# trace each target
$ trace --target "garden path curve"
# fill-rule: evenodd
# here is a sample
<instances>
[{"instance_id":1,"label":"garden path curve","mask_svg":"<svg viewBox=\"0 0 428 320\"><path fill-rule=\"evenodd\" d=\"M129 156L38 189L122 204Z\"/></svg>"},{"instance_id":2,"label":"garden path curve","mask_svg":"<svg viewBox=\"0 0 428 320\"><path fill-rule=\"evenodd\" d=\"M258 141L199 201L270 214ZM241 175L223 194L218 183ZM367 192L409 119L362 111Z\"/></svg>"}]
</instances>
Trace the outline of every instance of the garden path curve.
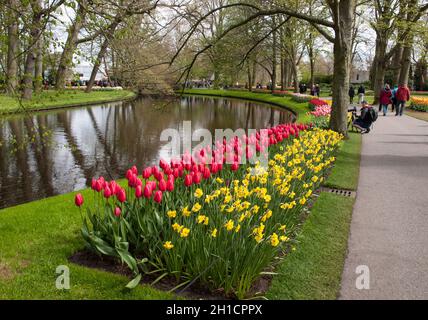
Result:
<instances>
[{"instance_id":1,"label":"garden path curve","mask_svg":"<svg viewBox=\"0 0 428 320\"><path fill-rule=\"evenodd\" d=\"M371 133L363 135L360 176L357 199L354 208L348 245L348 253L343 274L340 299L428 299L428 123L408 116L397 117L390 113L385 117L380 115ZM356 268L361 265L368 266L370 290L356 289L356 280L361 285L365 284L358 276L367 271L364 267L356 274Z\"/></svg>"}]
</instances>

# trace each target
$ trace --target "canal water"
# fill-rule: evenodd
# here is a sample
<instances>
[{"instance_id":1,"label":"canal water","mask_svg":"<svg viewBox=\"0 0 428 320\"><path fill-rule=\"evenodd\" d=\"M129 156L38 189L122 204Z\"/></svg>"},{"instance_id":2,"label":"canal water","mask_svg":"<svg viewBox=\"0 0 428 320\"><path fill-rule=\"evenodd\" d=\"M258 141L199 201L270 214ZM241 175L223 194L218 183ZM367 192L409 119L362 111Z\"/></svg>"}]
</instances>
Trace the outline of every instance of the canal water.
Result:
<instances>
[{"instance_id":1,"label":"canal water","mask_svg":"<svg viewBox=\"0 0 428 320\"><path fill-rule=\"evenodd\" d=\"M89 185L93 177L103 176L107 179L115 179L122 178L129 167L136 165L140 169L148 165L157 164L160 158L167 158L170 154L169 143L160 141L160 136L163 130L169 128L176 129L182 132L184 121L191 121L192 131L202 128L207 129L214 133L214 129L259 129L295 121L295 115L289 111L268 105L239 100L193 96L174 99L141 98L131 101L81 107L0 118L0 208L3 208L54 195L66 193L84 188Z\"/></svg>"}]
</instances>

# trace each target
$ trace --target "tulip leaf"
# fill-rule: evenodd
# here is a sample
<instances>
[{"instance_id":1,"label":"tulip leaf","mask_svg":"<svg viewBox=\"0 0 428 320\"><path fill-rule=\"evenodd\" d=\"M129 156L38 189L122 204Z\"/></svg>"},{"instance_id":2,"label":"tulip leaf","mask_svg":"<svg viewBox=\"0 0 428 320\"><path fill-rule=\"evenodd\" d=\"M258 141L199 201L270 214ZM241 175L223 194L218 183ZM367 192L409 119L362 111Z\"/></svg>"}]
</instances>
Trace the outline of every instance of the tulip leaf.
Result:
<instances>
[{"instance_id":1,"label":"tulip leaf","mask_svg":"<svg viewBox=\"0 0 428 320\"><path fill-rule=\"evenodd\" d=\"M142 276L143 275L139 274L125 286L127 287L125 288L131 289L135 288L140 282L142 277Z\"/></svg>"}]
</instances>

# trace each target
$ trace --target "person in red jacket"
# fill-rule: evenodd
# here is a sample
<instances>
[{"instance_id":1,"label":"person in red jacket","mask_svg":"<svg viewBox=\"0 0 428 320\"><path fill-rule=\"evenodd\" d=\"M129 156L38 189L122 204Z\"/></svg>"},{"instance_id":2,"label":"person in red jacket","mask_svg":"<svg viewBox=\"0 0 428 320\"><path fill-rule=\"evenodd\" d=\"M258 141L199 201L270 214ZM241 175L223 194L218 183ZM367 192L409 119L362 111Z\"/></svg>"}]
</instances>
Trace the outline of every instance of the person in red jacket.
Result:
<instances>
[{"instance_id":1,"label":"person in red jacket","mask_svg":"<svg viewBox=\"0 0 428 320\"><path fill-rule=\"evenodd\" d=\"M408 88L404 84L400 84L396 94L397 103L396 112L396 116L400 115L401 116L402 116L405 106L406 102L410 100L410 92Z\"/></svg>"},{"instance_id":2,"label":"person in red jacket","mask_svg":"<svg viewBox=\"0 0 428 320\"><path fill-rule=\"evenodd\" d=\"M381 90L380 94L379 113L383 108L383 114L385 117L388 110L388 105L392 103L391 99L392 95L392 93L388 84L386 84L384 88L384 89Z\"/></svg>"}]
</instances>

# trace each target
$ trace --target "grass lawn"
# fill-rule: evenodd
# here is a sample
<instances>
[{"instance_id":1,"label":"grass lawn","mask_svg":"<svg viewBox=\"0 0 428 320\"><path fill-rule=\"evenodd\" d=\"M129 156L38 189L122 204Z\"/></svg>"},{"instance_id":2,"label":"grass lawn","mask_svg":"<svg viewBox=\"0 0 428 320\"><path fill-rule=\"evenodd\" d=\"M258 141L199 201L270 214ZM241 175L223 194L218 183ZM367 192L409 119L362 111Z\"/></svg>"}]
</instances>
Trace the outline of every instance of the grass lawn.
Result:
<instances>
[{"instance_id":1,"label":"grass lawn","mask_svg":"<svg viewBox=\"0 0 428 320\"><path fill-rule=\"evenodd\" d=\"M19 112L44 110L64 107L81 106L81 105L114 101L128 99L135 97L135 93L125 90L97 91L93 91L89 93L86 93L82 90L65 90L61 92L52 90L48 90L34 96L32 100L28 101L23 101L23 105L25 110L21 107L17 98L11 97L0 93L0 114L18 113Z\"/></svg>"},{"instance_id":2,"label":"grass lawn","mask_svg":"<svg viewBox=\"0 0 428 320\"><path fill-rule=\"evenodd\" d=\"M2 240L0 244L0 299L173 299L178 297L144 285L130 291L123 289L128 280L123 276L79 266L69 262L68 257L84 247L84 243L80 235L81 218L73 202L76 192L67 194L53 197L6 209L0 211L0 232ZM266 295L269 299L335 299L338 293L346 250L351 216L354 199L322 193L316 202L297 239L296 251L292 251L283 261L277 270L279 274L273 278L272 285ZM334 169L327 182L340 188L355 189L358 181L359 155L361 135L351 134L350 139L343 144ZM273 96L265 94L204 90L208 95L242 98L275 104L279 106L291 108L299 115L299 122L308 121L307 113L307 103L296 103L287 98ZM61 292L55 288L56 267L60 265L67 265L70 269L71 290ZM88 204L91 200L91 190L83 190L83 194Z\"/></svg>"},{"instance_id":3,"label":"grass lawn","mask_svg":"<svg viewBox=\"0 0 428 320\"><path fill-rule=\"evenodd\" d=\"M428 121L428 112L422 112L411 110L413 109L406 108L405 113L407 115L415 118L420 120L427 121Z\"/></svg>"}]
</instances>

